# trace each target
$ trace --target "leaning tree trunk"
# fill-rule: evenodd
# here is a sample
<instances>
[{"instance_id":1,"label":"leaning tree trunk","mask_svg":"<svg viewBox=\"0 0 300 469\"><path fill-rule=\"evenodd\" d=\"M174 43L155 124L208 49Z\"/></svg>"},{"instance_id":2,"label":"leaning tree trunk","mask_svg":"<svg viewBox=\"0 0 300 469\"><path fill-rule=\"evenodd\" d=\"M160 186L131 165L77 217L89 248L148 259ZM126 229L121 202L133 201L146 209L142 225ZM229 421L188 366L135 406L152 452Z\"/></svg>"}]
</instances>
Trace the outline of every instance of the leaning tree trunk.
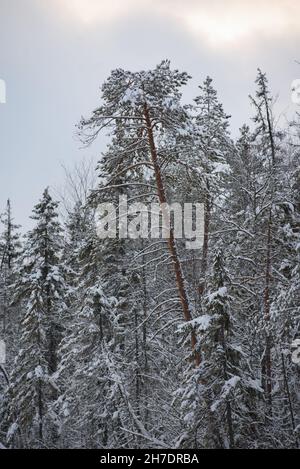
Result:
<instances>
[{"instance_id":1,"label":"leaning tree trunk","mask_svg":"<svg viewBox=\"0 0 300 469\"><path fill-rule=\"evenodd\" d=\"M158 160L158 158L151 122L149 111L147 104L145 102L144 107L144 116L146 124L148 140L152 162L154 169L155 176L158 193L159 201L162 207L162 214L164 219L165 225L170 227L168 239L168 246L173 264L176 279L176 283L185 321L192 321L192 316L185 286L182 270L177 251L174 235L174 230L171 226L169 213L164 207L167 201L164 185ZM196 344L197 340L194 328L191 333L191 345L195 360L196 367L200 364L200 355L196 348Z\"/></svg>"}]
</instances>

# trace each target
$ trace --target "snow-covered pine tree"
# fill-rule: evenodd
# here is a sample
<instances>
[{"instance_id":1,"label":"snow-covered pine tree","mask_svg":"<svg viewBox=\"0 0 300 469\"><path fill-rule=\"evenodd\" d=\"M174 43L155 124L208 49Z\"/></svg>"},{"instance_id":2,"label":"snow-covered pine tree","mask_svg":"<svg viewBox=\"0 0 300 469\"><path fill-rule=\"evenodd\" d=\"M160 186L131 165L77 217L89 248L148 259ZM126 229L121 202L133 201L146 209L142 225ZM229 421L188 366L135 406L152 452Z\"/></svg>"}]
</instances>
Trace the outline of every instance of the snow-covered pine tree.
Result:
<instances>
[{"instance_id":1,"label":"snow-covered pine tree","mask_svg":"<svg viewBox=\"0 0 300 469\"><path fill-rule=\"evenodd\" d=\"M56 390L51 383L51 378L57 367L57 349L63 325L63 317L66 306L64 299L65 288L63 267L60 262L60 258L62 246L61 227L58 221L57 205L46 188L40 201L34 208L32 218L36 223L34 228L28 233L22 256L22 265L14 285L15 294L13 303L21 306L24 311L21 323L21 350L17 356L14 368L11 374L11 380L8 392L9 404L8 420L10 424L8 435L9 442L18 430L18 446L40 446L53 443L55 432L54 423L48 413L48 405L56 396Z\"/></svg>"},{"instance_id":2,"label":"snow-covered pine tree","mask_svg":"<svg viewBox=\"0 0 300 469\"><path fill-rule=\"evenodd\" d=\"M3 226L3 230L0 236L0 316L1 330L8 343L12 344L14 341L12 336L8 338L10 334L17 330L17 317L11 317L15 316L9 305L9 290L10 286L13 282L16 270L16 265L21 252L21 245L20 236L18 231L20 227L14 223L12 212L11 203L8 198L5 212L1 216L1 222ZM14 331L11 330L13 326Z\"/></svg>"},{"instance_id":3,"label":"snow-covered pine tree","mask_svg":"<svg viewBox=\"0 0 300 469\"><path fill-rule=\"evenodd\" d=\"M21 227L15 224L12 213L11 202L8 198L5 212L1 216L1 222L3 225L3 230L1 236L0 248L1 258L1 272L5 274L5 271L10 272L12 271L14 263L20 254L21 244L20 240L20 236L17 230Z\"/></svg>"},{"instance_id":4,"label":"snow-covered pine tree","mask_svg":"<svg viewBox=\"0 0 300 469\"><path fill-rule=\"evenodd\" d=\"M196 162L201 178L201 200L203 199L205 207L204 218L204 239L202 251L201 272L201 276L199 284L199 291L200 295L204 294L208 264L209 235L212 215L216 210L218 204L222 204L222 197L224 190L224 183L223 179L229 170L228 162L232 148L232 144L229 133L229 120L230 116L225 113L222 105L218 99L217 92L213 87L211 78L208 76L200 87L201 94L195 98L196 106L196 124L198 129L198 144Z\"/></svg>"},{"instance_id":5,"label":"snow-covered pine tree","mask_svg":"<svg viewBox=\"0 0 300 469\"><path fill-rule=\"evenodd\" d=\"M151 168L159 203L164 204L168 202L166 179L161 169L164 163L164 142L189 128L190 120L187 111L180 103L181 96L180 88L187 83L188 75L177 70L171 70L169 61L165 60L153 70L134 73L120 69L114 70L102 87L102 96L103 104L95 110L91 118L82 120L79 127L83 140L87 143L93 142L103 127L109 129L115 141L123 149L119 154L119 160L115 159L114 163L118 169L125 173L140 166ZM174 270L174 285L176 285L184 319L189 322L192 317L191 304L190 306L181 264L179 258L174 237L174 230L171 224L169 232L168 247ZM195 363L199 365L199 355L196 349L196 336L192 329L191 334L191 345L194 352ZM163 210L163 216L167 227L169 223L169 214L167 210ZM169 157L173 159L177 153L168 151ZM126 185L139 184L128 179Z\"/></svg>"},{"instance_id":6,"label":"snow-covered pine tree","mask_svg":"<svg viewBox=\"0 0 300 469\"><path fill-rule=\"evenodd\" d=\"M268 412L272 415L272 388L273 384L272 375L272 334L270 324L270 310L272 302L272 277L273 263L275 262L274 239L276 228L275 213L278 200L279 163L278 158L279 152L276 143L276 135L272 113L272 100L268 86L268 81L266 76L259 68L256 80L257 88L255 98L250 98L257 113L253 119L256 125L255 134L256 151L258 151L263 164L263 170L261 176L265 185L263 192L263 205L257 208L260 215L261 225L260 229L265 239L265 246L263 250L264 264L262 268L264 275L262 314L263 314L262 328L265 335L265 346L262 359L262 383L265 390L266 399L268 404Z\"/></svg>"},{"instance_id":7,"label":"snow-covered pine tree","mask_svg":"<svg viewBox=\"0 0 300 469\"><path fill-rule=\"evenodd\" d=\"M21 243L18 231L20 227L14 223L12 212L11 203L8 199L5 212L1 216L1 224L3 228L0 233L0 339L4 341L6 350L5 364L0 365L0 412L5 414L5 409L7 402L4 398L8 382L8 376L10 371L19 346L19 328L20 316L18 307L12 307L10 300L12 292L12 287L18 269L18 265L21 249Z\"/></svg>"},{"instance_id":8,"label":"snow-covered pine tree","mask_svg":"<svg viewBox=\"0 0 300 469\"><path fill-rule=\"evenodd\" d=\"M35 448L44 447L45 441L49 441L45 431L45 416L47 412L47 404L51 390L49 386L49 380L48 365L45 352L47 345L45 329L45 314L44 305L41 288L38 280L33 278L31 282L31 293L26 305L26 311L21 323L21 330L20 349L15 361L15 364L10 376L10 382L7 395L8 404L5 419L8 426L7 437L7 443L10 447L19 448Z\"/></svg>"}]
</instances>

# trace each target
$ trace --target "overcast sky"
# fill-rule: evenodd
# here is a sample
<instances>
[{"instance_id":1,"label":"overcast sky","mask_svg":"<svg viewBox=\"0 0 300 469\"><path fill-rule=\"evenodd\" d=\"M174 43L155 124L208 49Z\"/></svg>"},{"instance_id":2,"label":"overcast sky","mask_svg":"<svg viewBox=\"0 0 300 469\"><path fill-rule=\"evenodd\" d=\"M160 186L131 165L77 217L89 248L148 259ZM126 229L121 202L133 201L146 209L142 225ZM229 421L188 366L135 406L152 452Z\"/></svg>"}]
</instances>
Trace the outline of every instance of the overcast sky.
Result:
<instances>
[{"instance_id":1,"label":"overcast sky","mask_svg":"<svg viewBox=\"0 0 300 469\"><path fill-rule=\"evenodd\" d=\"M0 212L4 210L6 198L11 197L16 221L27 229L30 212L46 186L57 187L63 183L62 163L70 167L85 156L94 156L95 161L103 148L100 140L91 148L82 150L75 136L75 125L82 115L87 115L99 103L99 87L112 69L118 67L135 70L152 67L165 58L171 59L172 65L190 73L193 77L189 90L185 92L185 100L191 99L197 92L197 87L208 74L213 78L226 112L232 115L232 130L236 136L239 127L250 117L248 94L253 92L253 84L258 66L267 72L273 94L279 94L277 113L292 115L296 109L290 98L290 88L292 80L300 77L300 66L294 62L300 59L300 0L0 0L0 78L6 81L7 103L0 105Z\"/></svg>"}]
</instances>

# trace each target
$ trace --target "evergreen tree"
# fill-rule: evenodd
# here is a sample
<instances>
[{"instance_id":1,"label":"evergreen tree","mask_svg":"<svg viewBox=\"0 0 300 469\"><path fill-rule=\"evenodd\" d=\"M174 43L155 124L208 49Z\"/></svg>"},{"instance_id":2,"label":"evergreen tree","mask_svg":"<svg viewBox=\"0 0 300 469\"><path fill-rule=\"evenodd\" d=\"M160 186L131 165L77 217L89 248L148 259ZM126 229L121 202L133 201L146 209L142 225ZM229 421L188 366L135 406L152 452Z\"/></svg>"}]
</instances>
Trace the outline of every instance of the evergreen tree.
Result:
<instances>
[{"instance_id":1,"label":"evergreen tree","mask_svg":"<svg viewBox=\"0 0 300 469\"><path fill-rule=\"evenodd\" d=\"M54 430L48 410L48 404L56 395L56 390L51 384L51 377L56 370L57 364L57 349L63 325L63 318L66 307L64 300L64 272L60 262L60 257L62 245L61 228L57 218L57 203L53 201L47 188L39 203L35 206L32 217L36 224L32 231L28 234L22 257L22 266L14 286L15 293L14 304L20 304L24 311L21 323L21 350L17 356L15 365L11 375L11 381L9 391L10 402L8 416L10 427L8 434L9 441L18 429L19 433L18 446L41 445L47 441L51 442Z\"/></svg>"}]
</instances>

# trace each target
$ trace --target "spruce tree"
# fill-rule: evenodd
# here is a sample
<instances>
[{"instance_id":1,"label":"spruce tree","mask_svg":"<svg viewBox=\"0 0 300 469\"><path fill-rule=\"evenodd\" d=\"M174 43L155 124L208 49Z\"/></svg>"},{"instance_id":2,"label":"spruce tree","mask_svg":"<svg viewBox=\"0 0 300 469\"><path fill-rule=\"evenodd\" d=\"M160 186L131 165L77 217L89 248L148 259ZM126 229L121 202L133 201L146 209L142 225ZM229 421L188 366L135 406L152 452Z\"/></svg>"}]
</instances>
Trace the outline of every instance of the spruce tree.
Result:
<instances>
[{"instance_id":1,"label":"spruce tree","mask_svg":"<svg viewBox=\"0 0 300 469\"><path fill-rule=\"evenodd\" d=\"M63 326L63 317L66 306L64 299L65 286L64 281L64 270L60 263L60 259L62 244L61 229L58 219L57 208L58 204L52 200L47 188L40 201L34 208L32 218L36 223L34 228L28 233L22 257L22 265L14 286L15 293L14 304L19 304L24 311L21 323L21 348L11 375L10 386L8 391L9 399L9 406L8 419L10 426L8 433L8 441L12 439L18 429L18 446L39 446L51 441L55 432L54 425L48 412L48 405L58 393L52 383L51 377L57 368L57 349Z\"/></svg>"}]
</instances>

